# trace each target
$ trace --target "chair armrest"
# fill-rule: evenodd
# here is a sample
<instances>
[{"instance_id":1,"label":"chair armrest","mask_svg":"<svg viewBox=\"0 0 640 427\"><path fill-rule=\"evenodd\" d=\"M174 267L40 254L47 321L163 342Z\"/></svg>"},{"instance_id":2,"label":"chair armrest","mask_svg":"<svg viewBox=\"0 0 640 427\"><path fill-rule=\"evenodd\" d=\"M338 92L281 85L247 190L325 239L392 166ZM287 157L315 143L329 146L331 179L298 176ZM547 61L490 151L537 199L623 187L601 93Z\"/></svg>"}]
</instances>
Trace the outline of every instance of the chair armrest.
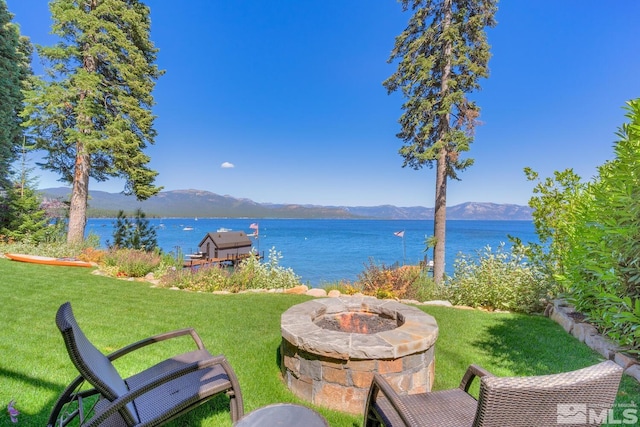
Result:
<instances>
[{"instance_id":1,"label":"chair armrest","mask_svg":"<svg viewBox=\"0 0 640 427\"><path fill-rule=\"evenodd\" d=\"M111 353L105 356L112 361L127 354L151 344L187 335L191 335L199 350L205 349L203 342L197 333L193 328L186 328L184 329L176 330L152 336L126 346Z\"/></svg>"},{"instance_id":2,"label":"chair armrest","mask_svg":"<svg viewBox=\"0 0 640 427\"><path fill-rule=\"evenodd\" d=\"M468 391L475 377L492 376L494 375L477 365L471 364L467 369L461 381L459 388L463 390L468 393Z\"/></svg>"},{"instance_id":3,"label":"chair armrest","mask_svg":"<svg viewBox=\"0 0 640 427\"><path fill-rule=\"evenodd\" d=\"M375 405L379 393L385 396L395 411L402 420L406 426L416 426L417 424L410 410L400 399L397 393L381 375L375 373L369 391L368 399L366 404L364 425L370 425L366 422L370 412Z\"/></svg>"},{"instance_id":4,"label":"chair armrest","mask_svg":"<svg viewBox=\"0 0 640 427\"><path fill-rule=\"evenodd\" d=\"M158 376L141 385L137 388L126 393L116 399L100 413L95 415L85 427L98 426L108 418L117 412L130 402L151 390L168 382L195 371L211 367L215 365L221 365L231 380L231 374L235 378L233 371L229 372L230 366L224 356L220 355L211 358L196 362L191 363Z\"/></svg>"}]
</instances>

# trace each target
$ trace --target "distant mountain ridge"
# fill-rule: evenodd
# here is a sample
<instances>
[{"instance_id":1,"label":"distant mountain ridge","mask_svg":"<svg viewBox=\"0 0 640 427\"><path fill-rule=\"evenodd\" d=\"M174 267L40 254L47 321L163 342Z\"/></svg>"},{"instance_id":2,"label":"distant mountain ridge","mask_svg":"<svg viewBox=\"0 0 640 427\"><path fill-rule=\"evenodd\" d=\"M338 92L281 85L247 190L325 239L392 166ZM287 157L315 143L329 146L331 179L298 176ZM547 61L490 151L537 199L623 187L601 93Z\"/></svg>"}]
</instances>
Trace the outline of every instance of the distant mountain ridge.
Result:
<instances>
[{"instance_id":1,"label":"distant mountain ridge","mask_svg":"<svg viewBox=\"0 0 640 427\"><path fill-rule=\"evenodd\" d=\"M249 199L239 199L227 195L223 196L207 191L191 189L164 191L148 200L140 202L134 196L126 196L120 193L111 193L100 191L89 191L89 216L114 217L120 209L130 214L140 207L148 216L169 217L278 218L376 219L417 219L426 220L433 219L434 208L417 206L411 207L398 207L390 205L384 205L368 207L364 206L328 206L289 204L257 203ZM447 207L447 219L454 220L531 220L532 208L523 205L471 202ZM41 189L44 198L67 200L71 191L68 187Z\"/></svg>"}]
</instances>

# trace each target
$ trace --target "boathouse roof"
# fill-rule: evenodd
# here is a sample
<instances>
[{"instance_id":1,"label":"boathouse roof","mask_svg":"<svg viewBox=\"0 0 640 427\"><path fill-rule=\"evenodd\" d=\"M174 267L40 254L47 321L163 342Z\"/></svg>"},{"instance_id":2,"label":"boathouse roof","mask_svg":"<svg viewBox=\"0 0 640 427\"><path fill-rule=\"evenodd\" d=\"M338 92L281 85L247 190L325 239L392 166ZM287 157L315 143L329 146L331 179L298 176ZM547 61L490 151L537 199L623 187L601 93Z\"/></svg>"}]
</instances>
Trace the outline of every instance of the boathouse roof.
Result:
<instances>
[{"instance_id":1,"label":"boathouse roof","mask_svg":"<svg viewBox=\"0 0 640 427\"><path fill-rule=\"evenodd\" d=\"M251 246L251 240L244 231L218 231L216 232L210 232L206 234L199 244L201 247L209 237L218 249L225 249Z\"/></svg>"}]
</instances>

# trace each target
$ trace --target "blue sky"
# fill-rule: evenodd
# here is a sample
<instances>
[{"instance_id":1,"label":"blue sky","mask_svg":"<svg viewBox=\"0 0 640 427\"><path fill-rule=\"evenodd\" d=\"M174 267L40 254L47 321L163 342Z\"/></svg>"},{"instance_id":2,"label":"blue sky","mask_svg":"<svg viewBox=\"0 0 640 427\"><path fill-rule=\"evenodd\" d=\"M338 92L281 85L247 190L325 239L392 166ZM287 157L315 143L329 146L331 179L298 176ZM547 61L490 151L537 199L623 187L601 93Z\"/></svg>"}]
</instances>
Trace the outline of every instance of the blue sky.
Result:
<instances>
[{"instance_id":1,"label":"blue sky","mask_svg":"<svg viewBox=\"0 0 640 427\"><path fill-rule=\"evenodd\" d=\"M152 40L160 50L157 63L166 72L154 90L157 137L155 145L146 150L152 159L150 167L160 172L156 182L167 190L198 189L261 202L359 206L390 204L398 206L434 206L435 170L402 168L401 141L396 136L403 98L398 94L389 95L381 84L396 68L386 62L395 40L410 17L395 0L186 0L180 1L146 0L151 9ZM462 181L450 182L447 198L449 207L466 201L527 204L533 185L526 180L522 169L528 165L545 177L570 167L586 180L597 174L597 167L612 157L617 128L625 121L623 106L627 100L640 97L640 28L637 24L640 8L638 0L565 0L503 1L498 4L497 27L488 31L491 47L490 78L481 81L482 90L472 95L483 110L469 156L475 158L475 165L461 174ZM22 32L37 44L52 45L50 13L45 0L5 0ZM118 192L124 188L122 182L116 180L91 184L90 189ZM60 186L55 175L35 170L41 188ZM36 58L35 72L42 72Z\"/></svg>"}]
</instances>

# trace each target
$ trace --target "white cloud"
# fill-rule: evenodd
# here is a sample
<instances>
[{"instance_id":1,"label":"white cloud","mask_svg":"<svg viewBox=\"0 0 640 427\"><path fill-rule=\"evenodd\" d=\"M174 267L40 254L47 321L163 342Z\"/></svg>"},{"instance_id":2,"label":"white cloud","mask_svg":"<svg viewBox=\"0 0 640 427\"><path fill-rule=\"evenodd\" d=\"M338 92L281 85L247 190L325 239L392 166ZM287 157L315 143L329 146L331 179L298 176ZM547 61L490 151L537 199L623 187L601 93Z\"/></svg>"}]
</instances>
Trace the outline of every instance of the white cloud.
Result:
<instances>
[{"instance_id":1,"label":"white cloud","mask_svg":"<svg viewBox=\"0 0 640 427\"><path fill-rule=\"evenodd\" d=\"M235 166L235 165L229 162L224 162L221 164L221 168L234 168Z\"/></svg>"}]
</instances>

